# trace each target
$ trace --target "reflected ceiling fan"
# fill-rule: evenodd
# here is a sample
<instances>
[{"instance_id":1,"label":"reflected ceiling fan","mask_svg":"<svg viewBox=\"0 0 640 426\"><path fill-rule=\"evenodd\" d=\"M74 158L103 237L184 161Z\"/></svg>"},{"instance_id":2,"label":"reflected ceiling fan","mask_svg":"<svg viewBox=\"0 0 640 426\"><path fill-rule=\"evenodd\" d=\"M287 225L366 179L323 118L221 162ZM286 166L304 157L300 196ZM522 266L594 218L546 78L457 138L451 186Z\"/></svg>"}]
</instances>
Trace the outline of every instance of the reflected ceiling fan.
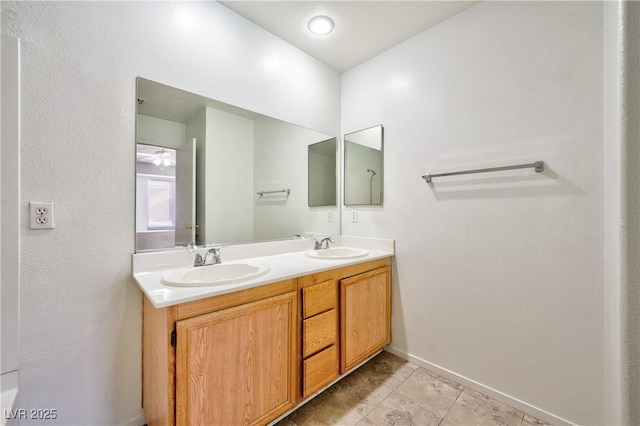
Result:
<instances>
[{"instance_id":1,"label":"reflected ceiling fan","mask_svg":"<svg viewBox=\"0 0 640 426\"><path fill-rule=\"evenodd\" d=\"M175 161L171 158L171 154L163 148L152 155L152 163L156 165L161 167L161 168L170 166L175 164Z\"/></svg>"},{"instance_id":2,"label":"reflected ceiling fan","mask_svg":"<svg viewBox=\"0 0 640 426\"><path fill-rule=\"evenodd\" d=\"M161 171L165 167L174 166L176 163L173 153L163 148L152 153L150 152L137 152L137 161L141 162L150 163L160 167Z\"/></svg>"}]
</instances>

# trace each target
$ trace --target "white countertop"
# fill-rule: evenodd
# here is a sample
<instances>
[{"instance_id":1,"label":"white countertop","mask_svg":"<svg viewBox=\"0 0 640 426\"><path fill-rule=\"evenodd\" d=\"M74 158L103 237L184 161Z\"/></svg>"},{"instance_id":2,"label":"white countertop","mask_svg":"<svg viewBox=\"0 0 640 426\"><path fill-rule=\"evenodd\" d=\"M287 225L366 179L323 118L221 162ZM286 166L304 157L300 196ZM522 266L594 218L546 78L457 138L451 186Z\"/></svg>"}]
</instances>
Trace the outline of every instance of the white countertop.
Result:
<instances>
[{"instance_id":1,"label":"white countertop","mask_svg":"<svg viewBox=\"0 0 640 426\"><path fill-rule=\"evenodd\" d=\"M320 259L307 256L306 252L313 249L313 240L293 240L230 246L222 249L222 263L248 263L253 262L269 265L270 269L264 276L237 283L200 287L175 287L164 285L161 281L161 277L170 270L192 266L195 251L189 251L185 249L173 250L165 252L133 254L133 273L135 281L155 308L160 308L245 289L341 267L394 256L394 240L343 236L335 237L337 246L341 246L366 249L369 253L364 257L345 259ZM199 249L197 252L204 253L207 249Z\"/></svg>"}]
</instances>

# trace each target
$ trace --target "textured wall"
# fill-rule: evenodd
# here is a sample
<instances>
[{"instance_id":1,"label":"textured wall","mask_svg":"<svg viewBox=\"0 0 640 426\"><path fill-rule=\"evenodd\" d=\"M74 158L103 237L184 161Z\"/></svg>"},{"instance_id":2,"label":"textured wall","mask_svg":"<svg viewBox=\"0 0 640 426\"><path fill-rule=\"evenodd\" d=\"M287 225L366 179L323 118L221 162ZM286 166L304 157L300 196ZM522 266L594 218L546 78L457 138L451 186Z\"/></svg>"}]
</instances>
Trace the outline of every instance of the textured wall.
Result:
<instances>
[{"instance_id":1,"label":"textured wall","mask_svg":"<svg viewBox=\"0 0 640 426\"><path fill-rule=\"evenodd\" d=\"M603 4L595 2L483 2L342 75L342 134L383 123L385 131L384 200L383 208L359 208L359 222L343 221L343 234L395 237L397 253L393 298L393 347L489 389L580 425L604 423L603 298ZM435 179L432 187L421 180L421 174L532 162L544 159L549 166L543 175L528 170Z\"/></svg>"},{"instance_id":2,"label":"textured wall","mask_svg":"<svg viewBox=\"0 0 640 426\"><path fill-rule=\"evenodd\" d=\"M22 38L22 211L26 219L28 201L54 201L56 205L56 230L37 232L22 228L20 408L57 408L59 418L50 424L118 424L139 417L141 410L141 294L131 279L131 255L134 251L135 77L140 76L336 135L339 128L339 77L334 71L213 2L2 2L2 31Z\"/></svg>"},{"instance_id":3,"label":"textured wall","mask_svg":"<svg viewBox=\"0 0 640 426\"><path fill-rule=\"evenodd\" d=\"M3 385L7 384L13 376L17 384L17 372L10 376L4 374L16 371L19 367L19 353L18 349L19 333L18 321L19 311L19 255L15 249L19 241L19 232L16 226L21 222L20 213L16 205L19 198L19 189L15 182L19 179L18 159L20 154L18 142L19 134L19 42L18 38L2 35L2 119L2 148L1 152L2 170L1 177L2 181L1 242L1 277L2 285L1 292L0 369ZM8 401L2 400L3 409Z\"/></svg>"}]
</instances>

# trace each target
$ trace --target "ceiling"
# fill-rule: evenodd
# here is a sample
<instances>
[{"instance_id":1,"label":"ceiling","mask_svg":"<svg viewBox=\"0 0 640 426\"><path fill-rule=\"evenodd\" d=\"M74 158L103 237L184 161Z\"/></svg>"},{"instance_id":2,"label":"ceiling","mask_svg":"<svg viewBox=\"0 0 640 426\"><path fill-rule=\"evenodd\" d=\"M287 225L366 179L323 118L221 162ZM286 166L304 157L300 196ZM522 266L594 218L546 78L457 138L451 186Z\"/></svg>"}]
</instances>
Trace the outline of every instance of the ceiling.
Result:
<instances>
[{"instance_id":1,"label":"ceiling","mask_svg":"<svg viewBox=\"0 0 640 426\"><path fill-rule=\"evenodd\" d=\"M478 1L272 1L255 1L234 0L218 2L329 66L339 72L343 72L412 37L474 5ZM330 35L318 36L308 32L307 25L309 19L317 15L327 15L335 21L335 29Z\"/></svg>"}]
</instances>

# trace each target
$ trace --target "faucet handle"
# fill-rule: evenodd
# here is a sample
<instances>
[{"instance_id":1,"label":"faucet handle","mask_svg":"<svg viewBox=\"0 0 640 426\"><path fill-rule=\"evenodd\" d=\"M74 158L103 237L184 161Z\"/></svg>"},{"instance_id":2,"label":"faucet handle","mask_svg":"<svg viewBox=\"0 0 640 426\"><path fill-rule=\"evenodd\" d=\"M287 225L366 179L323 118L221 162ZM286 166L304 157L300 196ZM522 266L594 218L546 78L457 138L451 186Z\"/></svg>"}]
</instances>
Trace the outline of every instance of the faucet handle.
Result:
<instances>
[{"instance_id":1,"label":"faucet handle","mask_svg":"<svg viewBox=\"0 0 640 426\"><path fill-rule=\"evenodd\" d=\"M333 237L329 236L323 238L319 241L314 238L315 242L314 247L315 250L319 250L325 248L329 248L329 242L334 244L334 240Z\"/></svg>"},{"instance_id":2,"label":"faucet handle","mask_svg":"<svg viewBox=\"0 0 640 426\"><path fill-rule=\"evenodd\" d=\"M200 253L196 253L193 266L195 267L202 266L204 262L204 261Z\"/></svg>"},{"instance_id":3,"label":"faucet handle","mask_svg":"<svg viewBox=\"0 0 640 426\"><path fill-rule=\"evenodd\" d=\"M334 243L334 241L333 237L330 236L323 239L322 242L323 247L327 248L328 250L329 246L329 243Z\"/></svg>"}]
</instances>

